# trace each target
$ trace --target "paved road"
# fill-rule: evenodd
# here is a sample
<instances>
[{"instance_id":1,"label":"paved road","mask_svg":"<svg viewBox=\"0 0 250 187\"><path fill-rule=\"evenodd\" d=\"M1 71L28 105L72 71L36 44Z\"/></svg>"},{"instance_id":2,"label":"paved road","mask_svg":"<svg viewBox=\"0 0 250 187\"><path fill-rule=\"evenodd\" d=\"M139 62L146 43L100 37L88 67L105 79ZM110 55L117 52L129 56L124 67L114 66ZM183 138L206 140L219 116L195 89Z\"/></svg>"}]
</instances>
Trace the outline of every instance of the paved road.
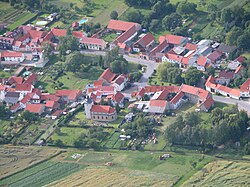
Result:
<instances>
[{"instance_id":1,"label":"paved road","mask_svg":"<svg viewBox=\"0 0 250 187\"><path fill-rule=\"evenodd\" d=\"M133 57L127 55L123 55L123 56L126 60L130 62L134 62L139 64L147 66L146 72L144 72L142 77L140 81L138 86L143 86L147 85L148 79L153 73L154 71L154 69L156 69L158 65L158 63L153 62L155 61L148 60L144 60L139 58ZM84 50L80 52L83 54L100 55L105 56L106 54L106 52L104 51L94 51L88 50Z\"/></svg>"},{"instance_id":2,"label":"paved road","mask_svg":"<svg viewBox=\"0 0 250 187\"><path fill-rule=\"evenodd\" d=\"M218 102L229 104L238 104L238 108L241 110L243 110L247 111L247 112L250 116L250 101L248 100L237 100L230 98L221 96L213 95L213 99Z\"/></svg>"}]
</instances>

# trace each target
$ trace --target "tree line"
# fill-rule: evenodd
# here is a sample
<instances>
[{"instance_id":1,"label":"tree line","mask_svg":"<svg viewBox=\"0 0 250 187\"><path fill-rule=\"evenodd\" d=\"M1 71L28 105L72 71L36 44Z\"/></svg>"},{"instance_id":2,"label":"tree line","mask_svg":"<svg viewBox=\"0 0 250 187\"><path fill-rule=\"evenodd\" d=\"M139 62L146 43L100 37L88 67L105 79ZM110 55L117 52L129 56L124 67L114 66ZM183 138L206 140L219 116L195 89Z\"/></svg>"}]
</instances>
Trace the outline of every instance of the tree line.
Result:
<instances>
[{"instance_id":1,"label":"tree line","mask_svg":"<svg viewBox=\"0 0 250 187\"><path fill-rule=\"evenodd\" d=\"M236 106L232 106L228 107L224 107L223 109L217 108L213 109L207 121L202 120L200 114L196 112L190 112L185 114L185 116L181 115L178 115L175 122L168 127L165 132L165 136L167 141L172 144L189 145L195 146L212 147L231 142L235 142L240 141L246 131L249 124L249 117L245 111L239 111Z\"/></svg>"}]
</instances>

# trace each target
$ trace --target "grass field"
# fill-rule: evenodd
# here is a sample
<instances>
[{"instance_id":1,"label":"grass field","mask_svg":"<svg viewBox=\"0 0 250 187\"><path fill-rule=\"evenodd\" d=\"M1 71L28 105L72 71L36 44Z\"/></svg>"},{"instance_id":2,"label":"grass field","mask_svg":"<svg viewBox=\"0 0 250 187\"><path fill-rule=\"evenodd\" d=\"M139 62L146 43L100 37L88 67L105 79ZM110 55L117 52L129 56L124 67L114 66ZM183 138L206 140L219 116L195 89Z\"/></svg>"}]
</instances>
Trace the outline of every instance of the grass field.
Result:
<instances>
[{"instance_id":1,"label":"grass field","mask_svg":"<svg viewBox=\"0 0 250 187\"><path fill-rule=\"evenodd\" d=\"M86 133L87 131L87 129L83 128L75 128L65 127L61 127L60 130L60 134L54 133L51 137L52 141L53 139L54 141L59 139L62 140L63 143L68 146L73 146L75 140L77 140L82 133Z\"/></svg>"},{"instance_id":2,"label":"grass field","mask_svg":"<svg viewBox=\"0 0 250 187\"><path fill-rule=\"evenodd\" d=\"M250 186L250 163L248 162L243 162L223 161L217 161L210 163L200 171L193 176L187 181L182 185L183 187L194 186L201 186L205 187L212 186L228 187L241 186Z\"/></svg>"},{"instance_id":3,"label":"grass field","mask_svg":"<svg viewBox=\"0 0 250 187\"><path fill-rule=\"evenodd\" d=\"M125 186L173 186L181 177L185 177L190 172L195 172L198 170L208 162L211 161L211 157L199 155L183 155L171 153L172 157L163 161L158 158L164 153L150 152L126 151L96 152L88 151L83 152L79 151L77 153L81 154L81 158L75 161L79 164L88 165L88 167L81 171L49 185L50 186L80 186L84 184L86 186L116 186L120 185ZM61 155L64 160L70 160L72 154L77 152L71 152L67 153L67 157ZM108 162L112 162L114 166L107 167L103 166Z\"/></svg>"},{"instance_id":4,"label":"grass field","mask_svg":"<svg viewBox=\"0 0 250 187\"><path fill-rule=\"evenodd\" d=\"M0 2L0 20L2 21L7 17L14 12L15 12L15 9L12 7L11 7L9 3L5 2Z\"/></svg>"}]
</instances>

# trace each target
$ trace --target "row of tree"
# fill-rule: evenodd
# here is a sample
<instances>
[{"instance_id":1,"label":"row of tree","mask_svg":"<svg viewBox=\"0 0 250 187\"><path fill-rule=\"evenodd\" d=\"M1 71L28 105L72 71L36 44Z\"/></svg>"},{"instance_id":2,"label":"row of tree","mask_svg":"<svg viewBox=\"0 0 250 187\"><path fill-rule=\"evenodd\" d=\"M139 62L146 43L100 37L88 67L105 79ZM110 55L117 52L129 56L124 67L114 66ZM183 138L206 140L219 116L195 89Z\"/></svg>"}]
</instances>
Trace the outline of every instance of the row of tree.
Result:
<instances>
[{"instance_id":1,"label":"row of tree","mask_svg":"<svg viewBox=\"0 0 250 187\"><path fill-rule=\"evenodd\" d=\"M249 119L247 113L243 111L238 111L237 106L231 107L226 107L222 109L218 108L215 108L210 115L208 121L203 121L200 117L199 113L193 112L188 113L183 117L182 115L178 115L176 121L167 128L165 132L167 141L173 144L189 145L202 146L211 146L224 144L228 142L235 142L240 141L241 138L246 131L249 124Z\"/></svg>"}]
</instances>

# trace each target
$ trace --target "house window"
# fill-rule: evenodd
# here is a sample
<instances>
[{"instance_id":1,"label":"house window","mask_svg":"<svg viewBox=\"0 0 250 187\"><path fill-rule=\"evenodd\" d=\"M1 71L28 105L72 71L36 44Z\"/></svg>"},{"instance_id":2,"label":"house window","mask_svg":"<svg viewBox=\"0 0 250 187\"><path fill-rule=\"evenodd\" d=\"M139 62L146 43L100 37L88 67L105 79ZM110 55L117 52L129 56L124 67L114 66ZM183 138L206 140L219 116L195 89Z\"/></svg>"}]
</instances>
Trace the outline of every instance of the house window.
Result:
<instances>
[{"instance_id":1,"label":"house window","mask_svg":"<svg viewBox=\"0 0 250 187\"><path fill-rule=\"evenodd\" d=\"M96 117L99 119L99 116Z\"/></svg>"},{"instance_id":2,"label":"house window","mask_svg":"<svg viewBox=\"0 0 250 187\"><path fill-rule=\"evenodd\" d=\"M108 119L108 117L105 118Z\"/></svg>"},{"instance_id":3,"label":"house window","mask_svg":"<svg viewBox=\"0 0 250 187\"><path fill-rule=\"evenodd\" d=\"M102 118L103 120L103 115Z\"/></svg>"},{"instance_id":4,"label":"house window","mask_svg":"<svg viewBox=\"0 0 250 187\"><path fill-rule=\"evenodd\" d=\"M93 119L95 119L95 116L93 116Z\"/></svg>"}]
</instances>

